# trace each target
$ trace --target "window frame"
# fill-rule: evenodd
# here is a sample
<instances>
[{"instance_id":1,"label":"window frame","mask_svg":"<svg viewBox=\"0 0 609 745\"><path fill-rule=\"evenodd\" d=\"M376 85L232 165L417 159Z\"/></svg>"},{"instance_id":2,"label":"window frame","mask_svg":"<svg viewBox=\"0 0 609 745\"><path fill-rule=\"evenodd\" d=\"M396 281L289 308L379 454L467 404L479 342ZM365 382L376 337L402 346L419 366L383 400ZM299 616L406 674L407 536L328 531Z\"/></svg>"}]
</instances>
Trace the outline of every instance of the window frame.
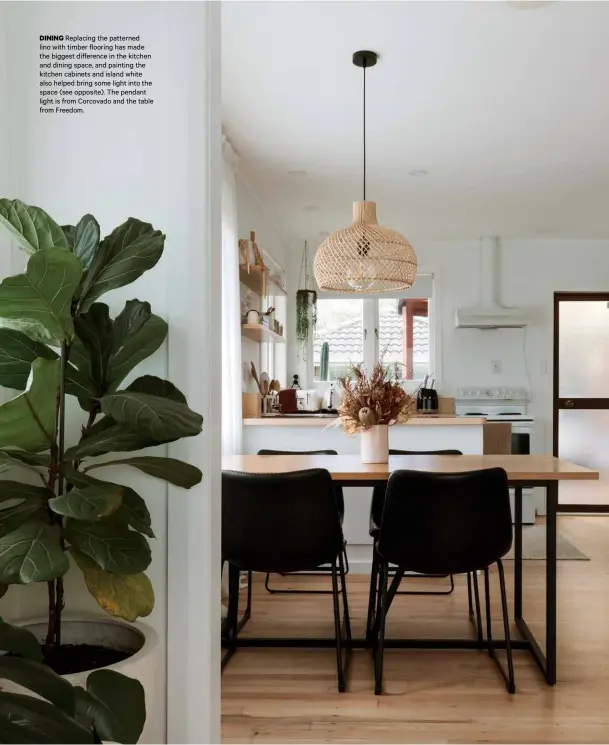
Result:
<instances>
[{"instance_id":1,"label":"window frame","mask_svg":"<svg viewBox=\"0 0 609 745\"><path fill-rule=\"evenodd\" d=\"M380 351L380 344L378 332L379 326L379 299L402 299L406 293L394 292L387 292L367 296L356 296L363 301L362 311L364 340L363 339L364 364L366 368L371 369L372 365L379 359ZM433 271L420 271L417 276L431 276L432 286L431 297L425 298L428 302L429 334L429 365L431 374L435 377L435 386L440 387L442 375L442 362L440 338L441 334L440 320L441 316L439 300L439 284L437 272ZM313 348L315 339L311 338L308 371L308 376L313 385L321 387L329 385L332 381L320 381L315 379L315 366ZM318 300L344 299L350 295L340 293L319 291ZM415 389L424 381L420 380L403 380L405 386Z\"/></svg>"}]
</instances>

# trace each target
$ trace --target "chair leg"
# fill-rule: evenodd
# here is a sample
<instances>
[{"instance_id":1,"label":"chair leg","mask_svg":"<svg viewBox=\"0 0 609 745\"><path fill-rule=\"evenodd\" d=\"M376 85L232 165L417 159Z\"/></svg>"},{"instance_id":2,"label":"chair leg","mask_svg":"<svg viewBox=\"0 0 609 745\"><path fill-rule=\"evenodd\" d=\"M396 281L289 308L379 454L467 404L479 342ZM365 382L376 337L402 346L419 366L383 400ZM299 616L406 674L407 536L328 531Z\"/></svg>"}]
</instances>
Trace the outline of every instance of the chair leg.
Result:
<instances>
[{"instance_id":1,"label":"chair leg","mask_svg":"<svg viewBox=\"0 0 609 745\"><path fill-rule=\"evenodd\" d=\"M377 628L377 636L375 642L374 659L375 686L374 691L375 695L382 695L383 677L384 639L385 635L386 615L388 603L387 591L388 575L388 565L386 561L382 561L380 570L381 576L380 582L379 605L379 613L376 626Z\"/></svg>"},{"instance_id":2,"label":"chair leg","mask_svg":"<svg viewBox=\"0 0 609 745\"><path fill-rule=\"evenodd\" d=\"M395 594L404 595L433 596L437 596L439 595L444 596L452 594L455 588L454 580L454 576L452 575L447 575L450 581L450 589L446 590L428 591L423 591L405 590L399 591ZM405 579L438 578L440 577L436 575L418 574L416 575L407 575Z\"/></svg>"},{"instance_id":3,"label":"chair leg","mask_svg":"<svg viewBox=\"0 0 609 745\"><path fill-rule=\"evenodd\" d=\"M468 609L469 619L471 623L475 625L474 613L473 609L472 586L471 574L468 571L467 576L468 603Z\"/></svg>"},{"instance_id":4,"label":"chair leg","mask_svg":"<svg viewBox=\"0 0 609 745\"><path fill-rule=\"evenodd\" d=\"M379 566L376 555L376 552L373 545L373 551L371 572L369 594L369 600L366 627L366 641L370 642L372 640L375 621L375 609L377 602L377 597L379 573Z\"/></svg>"},{"instance_id":5,"label":"chair leg","mask_svg":"<svg viewBox=\"0 0 609 745\"><path fill-rule=\"evenodd\" d=\"M347 572L343 560L343 555L339 554L339 565L341 584L341 591L343 602L343 608L345 628L345 638L348 644L350 645L352 639L351 628L351 623L348 603L346 581L346 576Z\"/></svg>"},{"instance_id":6,"label":"chair leg","mask_svg":"<svg viewBox=\"0 0 609 745\"><path fill-rule=\"evenodd\" d=\"M332 587L335 631L336 645L336 657L337 669L338 689L342 694L346 689L343 665L342 642L341 618L339 600L339 592L337 576L336 562L333 563L332 570Z\"/></svg>"},{"instance_id":7,"label":"chair leg","mask_svg":"<svg viewBox=\"0 0 609 745\"><path fill-rule=\"evenodd\" d=\"M507 689L509 693L515 694L515 681L509 622L509 616L504 572L502 560L498 558L497 562L499 575L503 619L506 648L506 653L508 668L508 672Z\"/></svg>"},{"instance_id":8,"label":"chair leg","mask_svg":"<svg viewBox=\"0 0 609 745\"><path fill-rule=\"evenodd\" d=\"M472 574L473 583L476 618L477 641L481 649L483 647L483 636L482 627L481 606L477 573L475 570Z\"/></svg>"},{"instance_id":9,"label":"chair leg","mask_svg":"<svg viewBox=\"0 0 609 745\"><path fill-rule=\"evenodd\" d=\"M511 643L509 632L509 623L507 607L507 597L505 591L505 584L502 564L499 571L500 584L501 588L502 610L504 629L506 636L506 648L508 663L508 673L506 673L502 664L497 656L492 637L491 628L490 597L490 589L489 572L488 567L484 569L486 604L487 628L487 642L489 655L495 663L505 681L507 690L511 694L515 693L514 673L512 656Z\"/></svg>"},{"instance_id":10,"label":"chair leg","mask_svg":"<svg viewBox=\"0 0 609 745\"><path fill-rule=\"evenodd\" d=\"M239 569L229 563L229 587L228 610L224 630L226 633L224 640L227 650L221 661L221 671L223 671L226 665L235 652L237 636L239 629L238 615L239 595L239 578L240 574Z\"/></svg>"},{"instance_id":11,"label":"chair leg","mask_svg":"<svg viewBox=\"0 0 609 745\"><path fill-rule=\"evenodd\" d=\"M490 587L488 567L484 569L485 598L486 618L487 643L488 653L491 658L495 658L495 651L492 636L492 623L491 618L490 595Z\"/></svg>"}]
</instances>

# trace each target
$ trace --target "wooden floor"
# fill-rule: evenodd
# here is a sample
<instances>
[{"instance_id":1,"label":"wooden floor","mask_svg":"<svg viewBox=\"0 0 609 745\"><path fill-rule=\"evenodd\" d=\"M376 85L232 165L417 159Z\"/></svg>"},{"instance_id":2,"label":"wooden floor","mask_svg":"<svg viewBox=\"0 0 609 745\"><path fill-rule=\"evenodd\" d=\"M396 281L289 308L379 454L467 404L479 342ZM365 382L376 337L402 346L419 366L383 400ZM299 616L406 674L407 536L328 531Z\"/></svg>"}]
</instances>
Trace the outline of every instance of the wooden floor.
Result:
<instances>
[{"instance_id":1,"label":"wooden floor","mask_svg":"<svg viewBox=\"0 0 609 745\"><path fill-rule=\"evenodd\" d=\"M337 693L334 654L332 650L240 649L228 664L222 679L222 738L224 743L555 743L609 743L609 516L559 517L559 531L590 557L591 561L560 561L558 579L558 685L547 687L528 652L515 652L517 694L508 696L496 668L484 651L391 650L386 653L384 696L374 696L372 688L372 663L370 653L362 649L353 653L347 693ZM254 589L253 616L243 632L258 635L332 635L331 596L269 596L258 579ZM442 636L469 635L466 588L461 578L452 596L442 598L399 597L391 610L387 634ZM543 639L544 588L542 562L524 562L524 616ZM363 631L369 582L364 576L349 575L348 587L354 630L358 635ZM495 636L500 637L498 587L494 584L492 616ZM506 562L510 593L514 563ZM425 580L411 580L420 589Z\"/></svg>"}]
</instances>

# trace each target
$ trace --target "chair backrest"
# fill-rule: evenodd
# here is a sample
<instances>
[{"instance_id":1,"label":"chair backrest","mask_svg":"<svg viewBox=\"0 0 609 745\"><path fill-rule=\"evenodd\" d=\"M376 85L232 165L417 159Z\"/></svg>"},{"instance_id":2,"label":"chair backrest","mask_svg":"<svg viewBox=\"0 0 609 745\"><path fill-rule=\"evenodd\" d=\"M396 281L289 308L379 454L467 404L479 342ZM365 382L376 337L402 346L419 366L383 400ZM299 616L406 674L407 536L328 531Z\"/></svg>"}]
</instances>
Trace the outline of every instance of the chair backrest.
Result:
<instances>
[{"instance_id":1,"label":"chair backrest","mask_svg":"<svg viewBox=\"0 0 609 745\"><path fill-rule=\"evenodd\" d=\"M370 510L370 516L372 521L376 526L380 526L381 521L386 489L386 485L378 485L373 488ZM388 455L462 455L462 451L453 449L418 451L408 450L390 449Z\"/></svg>"},{"instance_id":2,"label":"chair backrest","mask_svg":"<svg viewBox=\"0 0 609 745\"><path fill-rule=\"evenodd\" d=\"M326 455L338 455L337 451L329 449L327 450L312 450L304 451L286 450L264 449L260 449L257 454L260 455Z\"/></svg>"},{"instance_id":3,"label":"chair backrest","mask_svg":"<svg viewBox=\"0 0 609 745\"><path fill-rule=\"evenodd\" d=\"M332 449L300 451L288 450L262 449L256 454L261 455L338 455L337 451ZM334 486L335 493L339 515L344 517L345 510L343 489L342 486Z\"/></svg>"},{"instance_id":4,"label":"chair backrest","mask_svg":"<svg viewBox=\"0 0 609 745\"><path fill-rule=\"evenodd\" d=\"M270 572L287 572L311 569L321 564L333 561L342 549L343 539L332 479L329 472L321 469L275 474L255 474L222 472L222 558L233 563L243 570Z\"/></svg>"},{"instance_id":5,"label":"chair backrest","mask_svg":"<svg viewBox=\"0 0 609 745\"><path fill-rule=\"evenodd\" d=\"M391 563L403 566L406 570L429 574L455 574L484 568L506 554L512 546L512 523L507 475L504 469L492 468L455 474L438 474L421 471L404 470L392 472L388 484L378 542L379 553Z\"/></svg>"},{"instance_id":6,"label":"chair backrest","mask_svg":"<svg viewBox=\"0 0 609 745\"><path fill-rule=\"evenodd\" d=\"M462 451L454 449L427 450L423 451L391 449L390 449L389 452L390 455L463 455Z\"/></svg>"}]
</instances>

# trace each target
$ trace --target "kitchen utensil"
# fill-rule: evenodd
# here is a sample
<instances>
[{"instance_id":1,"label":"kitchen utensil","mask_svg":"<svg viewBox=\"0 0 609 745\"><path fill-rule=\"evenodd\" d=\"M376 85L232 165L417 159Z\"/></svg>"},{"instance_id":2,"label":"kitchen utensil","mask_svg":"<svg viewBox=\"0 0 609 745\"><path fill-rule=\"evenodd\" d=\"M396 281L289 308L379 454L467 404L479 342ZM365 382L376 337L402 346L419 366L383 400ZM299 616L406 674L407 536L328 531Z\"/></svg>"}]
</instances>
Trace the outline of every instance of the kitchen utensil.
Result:
<instances>
[{"instance_id":1,"label":"kitchen utensil","mask_svg":"<svg viewBox=\"0 0 609 745\"><path fill-rule=\"evenodd\" d=\"M269 392L270 383L270 379L268 373L264 372L259 375L261 390L262 394L266 396Z\"/></svg>"},{"instance_id":2,"label":"kitchen utensil","mask_svg":"<svg viewBox=\"0 0 609 745\"><path fill-rule=\"evenodd\" d=\"M251 372L252 376L256 383L260 392L261 394L262 392L262 388L260 382L254 362L251 362Z\"/></svg>"},{"instance_id":3,"label":"kitchen utensil","mask_svg":"<svg viewBox=\"0 0 609 745\"><path fill-rule=\"evenodd\" d=\"M274 379L272 379L270 385L270 390L278 393L280 390L280 384L278 380Z\"/></svg>"}]
</instances>

